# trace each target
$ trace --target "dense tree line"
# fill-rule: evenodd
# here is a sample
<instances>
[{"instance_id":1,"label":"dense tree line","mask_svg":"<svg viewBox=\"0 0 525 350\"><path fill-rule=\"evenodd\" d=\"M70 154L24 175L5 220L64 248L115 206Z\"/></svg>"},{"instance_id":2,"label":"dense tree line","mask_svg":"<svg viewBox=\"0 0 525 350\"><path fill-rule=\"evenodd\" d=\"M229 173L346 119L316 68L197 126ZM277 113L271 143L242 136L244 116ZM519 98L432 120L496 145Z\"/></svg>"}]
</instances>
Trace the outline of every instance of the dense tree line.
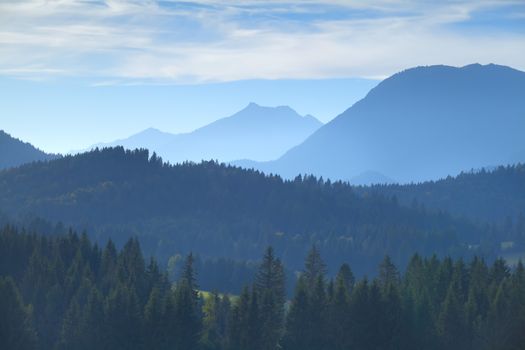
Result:
<instances>
[{"instance_id":1,"label":"dense tree line","mask_svg":"<svg viewBox=\"0 0 525 350\"><path fill-rule=\"evenodd\" d=\"M525 214L525 164L517 164L515 165L501 166L491 169L483 169L462 173L456 176L450 176L444 179L419 183L402 185L394 184L356 187L355 191L363 196L380 195L390 198L395 195L400 202L410 206L417 207L424 206L428 209L446 211L455 215L468 217L474 220L486 223L497 223L501 224L510 219L515 221L521 216L522 221Z\"/></svg>"},{"instance_id":2,"label":"dense tree line","mask_svg":"<svg viewBox=\"0 0 525 350\"><path fill-rule=\"evenodd\" d=\"M495 255L500 242L488 229L478 227L465 220L455 219L444 213L432 213L399 205L396 199L377 196L361 197L347 183L326 181L312 176L299 176L294 180L286 181L277 176L210 162L170 165L145 150L126 151L118 147L69 156L49 162L26 165L0 173L0 210L16 219L34 215L89 232L92 239L102 244L111 238L117 246L123 245L129 237L137 236L146 253L156 256L163 268L174 254L187 255L191 250L206 260L228 257L238 261L256 260L270 244L290 270L300 270L304 256L312 245L316 244L325 257L330 274L334 274L341 263L346 260L354 267L356 275L372 274L386 251L400 267L405 267L413 251L418 251L425 255L435 252L440 256L468 256L481 253Z\"/></svg>"},{"instance_id":3,"label":"dense tree line","mask_svg":"<svg viewBox=\"0 0 525 350\"><path fill-rule=\"evenodd\" d=\"M207 295L200 293L192 253L185 257L182 271L176 284L172 285L153 259L146 263L136 239L130 239L119 252L110 240L103 249L90 242L86 235L69 234L49 237L24 232L10 226L0 230L0 349L123 349L245 350L296 349L522 349L525 342L525 271L521 262L511 270L500 258L489 266L484 260L476 257L468 262L459 259L413 256L404 273L400 273L389 257L384 258L375 279L356 279L350 265L342 264L335 278L327 278L325 264L316 245L310 249L298 278L292 301L286 301L284 266L271 247L267 249L251 283L236 297L214 293Z\"/></svg>"}]
</instances>

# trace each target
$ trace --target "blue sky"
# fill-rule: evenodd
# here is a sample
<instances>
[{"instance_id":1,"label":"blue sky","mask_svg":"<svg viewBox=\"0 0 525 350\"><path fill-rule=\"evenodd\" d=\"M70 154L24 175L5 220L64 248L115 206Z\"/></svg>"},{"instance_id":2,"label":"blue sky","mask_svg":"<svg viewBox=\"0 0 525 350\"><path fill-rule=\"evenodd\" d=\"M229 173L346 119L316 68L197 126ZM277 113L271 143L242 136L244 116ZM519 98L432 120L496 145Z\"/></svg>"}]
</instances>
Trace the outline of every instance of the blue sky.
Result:
<instances>
[{"instance_id":1,"label":"blue sky","mask_svg":"<svg viewBox=\"0 0 525 350\"><path fill-rule=\"evenodd\" d=\"M113 0L0 0L0 13L0 127L49 151L62 152L121 137L150 126L173 132L190 130L235 112L251 101L267 105L288 104L303 114L310 113L326 122L351 105L381 79L403 69L419 65L446 64L460 66L475 62L504 64L525 71L525 2L501 0L410 1L406 0L290 0L286 1L264 0L201 0L195 1Z\"/></svg>"}]
</instances>

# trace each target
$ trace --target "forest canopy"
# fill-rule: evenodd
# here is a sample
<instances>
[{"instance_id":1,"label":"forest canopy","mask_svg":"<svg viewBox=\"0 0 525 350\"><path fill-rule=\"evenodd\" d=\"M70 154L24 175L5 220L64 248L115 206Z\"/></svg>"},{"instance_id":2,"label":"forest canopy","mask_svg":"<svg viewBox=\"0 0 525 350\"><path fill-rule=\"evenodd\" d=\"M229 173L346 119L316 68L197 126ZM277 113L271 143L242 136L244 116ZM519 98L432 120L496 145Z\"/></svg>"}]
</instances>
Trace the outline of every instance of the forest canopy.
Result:
<instances>
[{"instance_id":1,"label":"forest canopy","mask_svg":"<svg viewBox=\"0 0 525 350\"><path fill-rule=\"evenodd\" d=\"M267 248L259 264L252 284L245 287L239 296L199 292L199 273L194 269L192 253L186 256L180 279L172 285L154 259L146 260L136 239L131 239L118 251L110 240L103 248L90 242L87 236L74 233L49 237L24 232L12 227L4 227L0 234L0 349L173 349L188 350L223 349L227 350L268 349L417 349L518 349L525 343L525 271L522 262L511 270L501 258L489 265L482 259L475 257L467 261L460 259L412 256L405 272L399 271L388 256L383 259L375 279L356 278L348 264L341 265L335 278L327 278L325 264L318 248L314 246L308 252L291 300L285 299L284 266L271 247Z\"/></svg>"},{"instance_id":2,"label":"forest canopy","mask_svg":"<svg viewBox=\"0 0 525 350\"><path fill-rule=\"evenodd\" d=\"M194 252L205 260L225 258L241 261L256 260L268 245L272 245L290 271L300 270L304 256L314 243L325 256L329 272L335 274L339 265L346 260L354 267L356 275L373 274L384 255L389 254L398 266L405 267L414 251L427 256L435 253L439 256L467 257L481 254L492 260L500 254L501 236L499 227L474 225L467 219L454 218L448 213L401 205L396 196L373 195L361 196L348 184L302 175L288 182L276 176L212 162L168 164L146 150L127 151L119 147L99 150L46 162L35 163L0 172L0 211L25 223L31 218L39 217L87 231L92 239L102 244L110 238L121 247L129 237L136 236L147 254L156 256L162 266L166 266L170 257ZM514 249L520 249L525 233L516 230Z\"/></svg>"}]
</instances>

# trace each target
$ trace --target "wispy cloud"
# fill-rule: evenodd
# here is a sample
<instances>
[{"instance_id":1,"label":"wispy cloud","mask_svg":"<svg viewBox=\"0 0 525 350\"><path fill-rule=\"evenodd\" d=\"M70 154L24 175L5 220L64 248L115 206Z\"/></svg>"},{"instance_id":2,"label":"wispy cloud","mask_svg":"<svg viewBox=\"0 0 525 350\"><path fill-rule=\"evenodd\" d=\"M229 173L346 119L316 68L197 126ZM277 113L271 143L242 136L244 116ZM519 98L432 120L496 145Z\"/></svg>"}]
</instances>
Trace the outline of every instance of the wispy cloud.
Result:
<instances>
[{"instance_id":1,"label":"wispy cloud","mask_svg":"<svg viewBox=\"0 0 525 350\"><path fill-rule=\"evenodd\" d=\"M21 77L38 77L59 75L100 78L102 82L138 80L192 83L260 78L267 79L298 78L367 77L384 76L411 66L440 63L460 65L476 62L494 62L525 69L525 31L518 28L525 25L525 19L515 14L525 12L524 2L500 0L411 1L405 0L348 1L338 0L250 0L246 1L224 0L168 1L140 0L2 0L0 4L0 74ZM487 27L479 18L482 13L485 20L492 12L497 13L497 26ZM469 24L468 29L456 24Z\"/></svg>"}]
</instances>

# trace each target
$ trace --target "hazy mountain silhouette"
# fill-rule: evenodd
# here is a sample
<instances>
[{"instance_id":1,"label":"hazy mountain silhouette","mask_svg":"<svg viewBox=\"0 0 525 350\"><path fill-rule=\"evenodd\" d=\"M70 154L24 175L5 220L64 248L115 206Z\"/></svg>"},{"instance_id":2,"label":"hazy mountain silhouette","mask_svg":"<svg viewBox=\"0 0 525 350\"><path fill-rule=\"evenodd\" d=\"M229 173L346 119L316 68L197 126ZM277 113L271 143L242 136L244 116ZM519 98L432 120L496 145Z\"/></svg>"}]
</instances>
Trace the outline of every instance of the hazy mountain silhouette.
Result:
<instances>
[{"instance_id":1,"label":"hazy mountain silhouette","mask_svg":"<svg viewBox=\"0 0 525 350\"><path fill-rule=\"evenodd\" d=\"M238 165L249 166L290 177L300 173L311 173L334 179L348 180L367 172L374 172L403 183L435 179L457 174L463 170L487 166L510 164L525 160L525 73L505 66L472 64L461 68L446 66L419 67L403 71L383 81L364 98L313 134L303 143L292 149L276 161L263 163L242 162Z\"/></svg>"},{"instance_id":2,"label":"hazy mountain silhouette","mask_svg":"<svg viewBox=\"0 0 525 350\"><path fill-rule=\"evenodd\" d=\"M292 147L298 145L323 124L311 115L302 116L289 107L285 106L273 107L263 107L251 102L247 107L232 116L218 120L208 125L189 133L177 134L166 133L150 128L128 138L109 143L95 145L91 148L121 145L127 149L144 148L154 151L165 159L173 163L189 160L196 161L214 159L225 161L247 158L262 161L275 159L281 156Z\"/></svg>"},{"instance_id":3,"label":"hazy mountain silhouette","mask_svg":"<svg viewBox=\"0 0 525 350\"><path fill-rule=\"evenodd\" d=\"M30 144L13 137L2 130L0 130L0 169L15 167L27 163L35 161L47 160L57 158L58 155L48 154L36 148Z\"/></svg>"},{"instance_id":4,"label":"hazy mountain silhouette","mask_svg":"<svg viewBox=\"0 0 525 350\"><path fill-rule=\"evenodd\" d=\"M120 139L112 142L104 143L99 143L92 146L89 148L92 149L97 147L99 148L119 146L122 146L128 149L144 148L154 150L160 147L168 142L172 139L178 135L170 133L164 132L154 128L149 128L129 137L124 139ZM76 151L71 153L77 153Z\"/></svg>"}]
</instances>

